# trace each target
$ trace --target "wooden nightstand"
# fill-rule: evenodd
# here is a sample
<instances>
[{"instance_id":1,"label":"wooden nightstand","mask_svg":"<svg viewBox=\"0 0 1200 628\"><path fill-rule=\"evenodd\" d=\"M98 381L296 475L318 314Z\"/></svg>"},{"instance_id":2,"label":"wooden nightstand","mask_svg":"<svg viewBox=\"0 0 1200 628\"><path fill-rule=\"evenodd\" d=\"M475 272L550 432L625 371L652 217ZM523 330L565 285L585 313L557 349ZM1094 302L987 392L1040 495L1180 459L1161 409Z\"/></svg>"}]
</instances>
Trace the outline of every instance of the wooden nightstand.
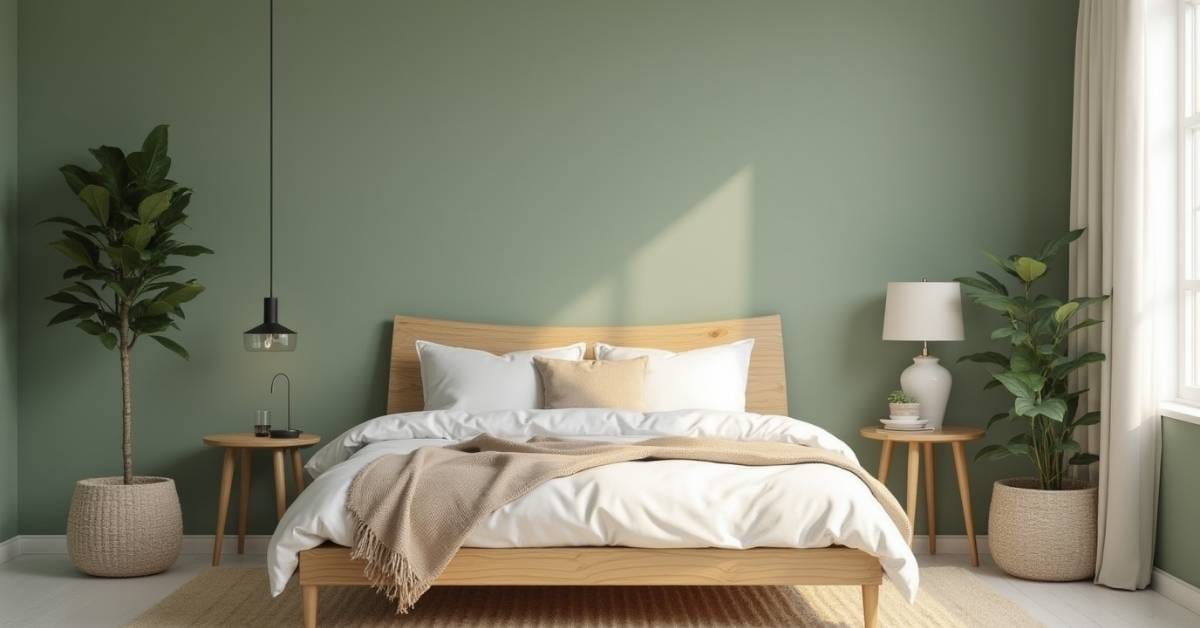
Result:
<instances>
[{"instance_id":1,"label":"wooden nightstand","mask_svg":"<svg viewBox=\"0 0 1200 628\"><path fill-rule=\"evenodd\" d=\"M212 561L213 566L219 566L233 477L235 453L240 453L238 524L238 554L244 553L247 511L251 474L251 452L255 450L270 450L273 457L277 518L281 518L286 508L286 492L284 468L284 451L290 452L293 481L297 494L304 488L304 473L299 449L317 444L321 440L318 435L306 433L295 439L282 439L256 436L252 433L235 433L204 436L203 441L206 445L225 448L221 471L218 511Z\"/></svg>"},{"instance_id":2,"label":"wooden nightstand","mask_svg":"<svg viewBox=\"0 0 1200 628\"><path fill-rule=\"evenodd\" d=\"M897 442L908 443L908 469L906 499L906 509L909 520L915 522L920 460L922 448L926 462L925 477L926 504L930 555L936 553L933 445L940 443L949 443L952 448L972 565L979 565L970 501L969 480L964 443L983 438L985 431L979 428L945 426L939 430L929 431L899 431L887 430L880 427L863 427L859 434L869 439L883 441L878 478L882 483L886 481L891 460L893 444Z\"/></svg>"}]
</instances>

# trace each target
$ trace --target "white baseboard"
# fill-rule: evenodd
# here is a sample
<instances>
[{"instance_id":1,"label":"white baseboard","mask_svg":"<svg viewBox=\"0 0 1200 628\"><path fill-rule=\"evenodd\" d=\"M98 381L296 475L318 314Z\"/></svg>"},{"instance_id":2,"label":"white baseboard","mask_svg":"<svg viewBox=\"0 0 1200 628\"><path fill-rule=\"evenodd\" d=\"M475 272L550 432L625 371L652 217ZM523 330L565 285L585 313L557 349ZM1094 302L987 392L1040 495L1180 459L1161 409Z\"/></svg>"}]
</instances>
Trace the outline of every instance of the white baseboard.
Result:
<instances>
[{"instance_id":1,"label":"white baseboard","mask_svg":"<svg viewBox=\"0 0 1200 628\"><path fill-rule=\"evenodd\" d=\"M1195 613L1200 614L1200 588L1182 580L1161 569L1155 568L1152 575L1151 588L1165 597Z\"/></svg>"},{"instance_id":2,"label":"white baseboard","mask_svg":"<svg viewBox=\"0 0 1200 628\"><path fill-rule=\"evenodd\" d=\"M19 535L0 543L0 564L21 555L67 555L66 535ZM181 553L187 555L206 555L211 554L214 541L214 535L184 535L182 543ZM936 542L938 554L955 555L966 555L969 551L966 535L939 535ZM252 555L266 555L270 535L247 535L245 545L245 553ZM924 535L914 536L913 549L914 553L920 555L928 555L928 537ZM222 554L236 554L237 535L226 535L222 541ZM976 537L979 554L990 553L986 534ZM1191 586L1180 581L1183 586ZM1170 579L1175 577L1166 574Z\"/></svg>"},{"instance_id":3,"label":"white baseboard","mask_svg":"<svg viewBox=\"0 0 1200 628\"><path fill-rule=\"evenodd\" d=\"M66 535L20 535L0 544L0 564L20 555L67 555ZM214 541L214 535L183 535L181 554L194 555L211 555ZM245 553L255 555L266 555L270 535L246 535ZM237 536L226 535L222 541L222 554L236 554Z\"/></svg>"},{"instance_id":4,"label":"white baseboard","mask_svg":"<svg viewBox=\"0 0 1200 628\"><path fill-rule=\"evenodd\" d=\"M0 543L0 563L3 563L19 555L20 553L20 536L14 536Z\"/></svg>"}]
</instances>

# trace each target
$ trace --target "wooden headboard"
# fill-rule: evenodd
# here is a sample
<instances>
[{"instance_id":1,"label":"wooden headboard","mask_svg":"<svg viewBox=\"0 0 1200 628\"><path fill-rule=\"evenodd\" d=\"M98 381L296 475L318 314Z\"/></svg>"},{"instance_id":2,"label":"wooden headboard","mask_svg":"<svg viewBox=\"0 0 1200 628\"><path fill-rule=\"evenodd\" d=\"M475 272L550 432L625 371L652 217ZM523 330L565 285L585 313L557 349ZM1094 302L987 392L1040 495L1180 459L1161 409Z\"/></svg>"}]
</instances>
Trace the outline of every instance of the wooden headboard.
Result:
<instances>
[{"instance_id":1,"label":"wooden headboard","mask_svg":"<svg viewBox=\"0 0 1200 628\"><path fill-rule=\"evenodd\" d=\"M395 316L389 374L387 413L421 410L424 406L419 362L414 343L419 339L448 345L477 349L499 354L520 350L562 346L582 341L588 343L587 357L591 358L594 343L599 342L625 346L660 348L676 352L728 343L747 338L755 338L747 387L747 411L763 414L788 415L781 319L778 315L710 322L651 326L578 327L493 325L399 316Z\"/></svg>"}]
</instances>

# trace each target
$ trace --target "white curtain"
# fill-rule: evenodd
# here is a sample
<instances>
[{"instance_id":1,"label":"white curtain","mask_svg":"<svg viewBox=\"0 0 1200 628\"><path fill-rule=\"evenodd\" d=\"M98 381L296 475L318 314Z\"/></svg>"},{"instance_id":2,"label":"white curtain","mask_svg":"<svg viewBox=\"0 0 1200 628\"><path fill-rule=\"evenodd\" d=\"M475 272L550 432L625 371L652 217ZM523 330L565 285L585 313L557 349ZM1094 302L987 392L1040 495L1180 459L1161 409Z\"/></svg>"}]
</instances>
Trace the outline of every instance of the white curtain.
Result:
<instances>
[{"instance_id":1,"label":"white curtain","mask_svg":"<svg viewBox=\"0 0 1200 628\"><path fill-rule=\"evenodd\" d=\"M1155 40L1161 20L1174 15L1173 0L1081 0L1077 27L1070 216L1071 228L1087 227L1085 235L1070 247L1069 291L1072 297L1108 294L1112 299L1088 313L1107 322L1076 334L1069 347L1072 352L1103 351L1108 360L1076 372L1074 386L1089 389L1081 405L1102 412L1101 422L1078 435L1085 449L1101 456L1088 472L1099 488L1097 563L1095 582L1115 588L1138 589L1149 585L1153 562L1160 461L1160 420L1157 405L1172 378L1164 352L1173 334L1171 297L1174 262L1163 254L1173 249L1174 183L1174 133L1166 122L1174 120L1173 72L1164 77L1157 64L1165 53L1173 69L1174 47Z\"/></svg>"}]
</instances>

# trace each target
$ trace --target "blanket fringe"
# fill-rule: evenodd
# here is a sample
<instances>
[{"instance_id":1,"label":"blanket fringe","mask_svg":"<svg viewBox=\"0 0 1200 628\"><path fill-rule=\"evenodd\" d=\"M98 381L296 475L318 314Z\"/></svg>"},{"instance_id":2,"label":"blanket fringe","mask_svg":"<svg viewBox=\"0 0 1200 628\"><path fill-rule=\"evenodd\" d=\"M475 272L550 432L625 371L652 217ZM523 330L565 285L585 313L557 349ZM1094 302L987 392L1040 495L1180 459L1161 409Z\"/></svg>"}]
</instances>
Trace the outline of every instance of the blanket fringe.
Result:
<instances>
[{"instance_id":1,"label":"blanket fringe","mask_svg":"<svg viewBox=\"0 0 1200 628\"><path fill-rule=\"evenodd\" d=\"M356 526L351 558L365 560L364 574L371 583L372 589L382 593L391 601L397 604L396 614L407 614L421 596L432 587L431 579L424 579L414 573L410 564L405 556L389 547L378 539L374 532L356 513L352 513Z\"/></svg>"}]
</instances>

